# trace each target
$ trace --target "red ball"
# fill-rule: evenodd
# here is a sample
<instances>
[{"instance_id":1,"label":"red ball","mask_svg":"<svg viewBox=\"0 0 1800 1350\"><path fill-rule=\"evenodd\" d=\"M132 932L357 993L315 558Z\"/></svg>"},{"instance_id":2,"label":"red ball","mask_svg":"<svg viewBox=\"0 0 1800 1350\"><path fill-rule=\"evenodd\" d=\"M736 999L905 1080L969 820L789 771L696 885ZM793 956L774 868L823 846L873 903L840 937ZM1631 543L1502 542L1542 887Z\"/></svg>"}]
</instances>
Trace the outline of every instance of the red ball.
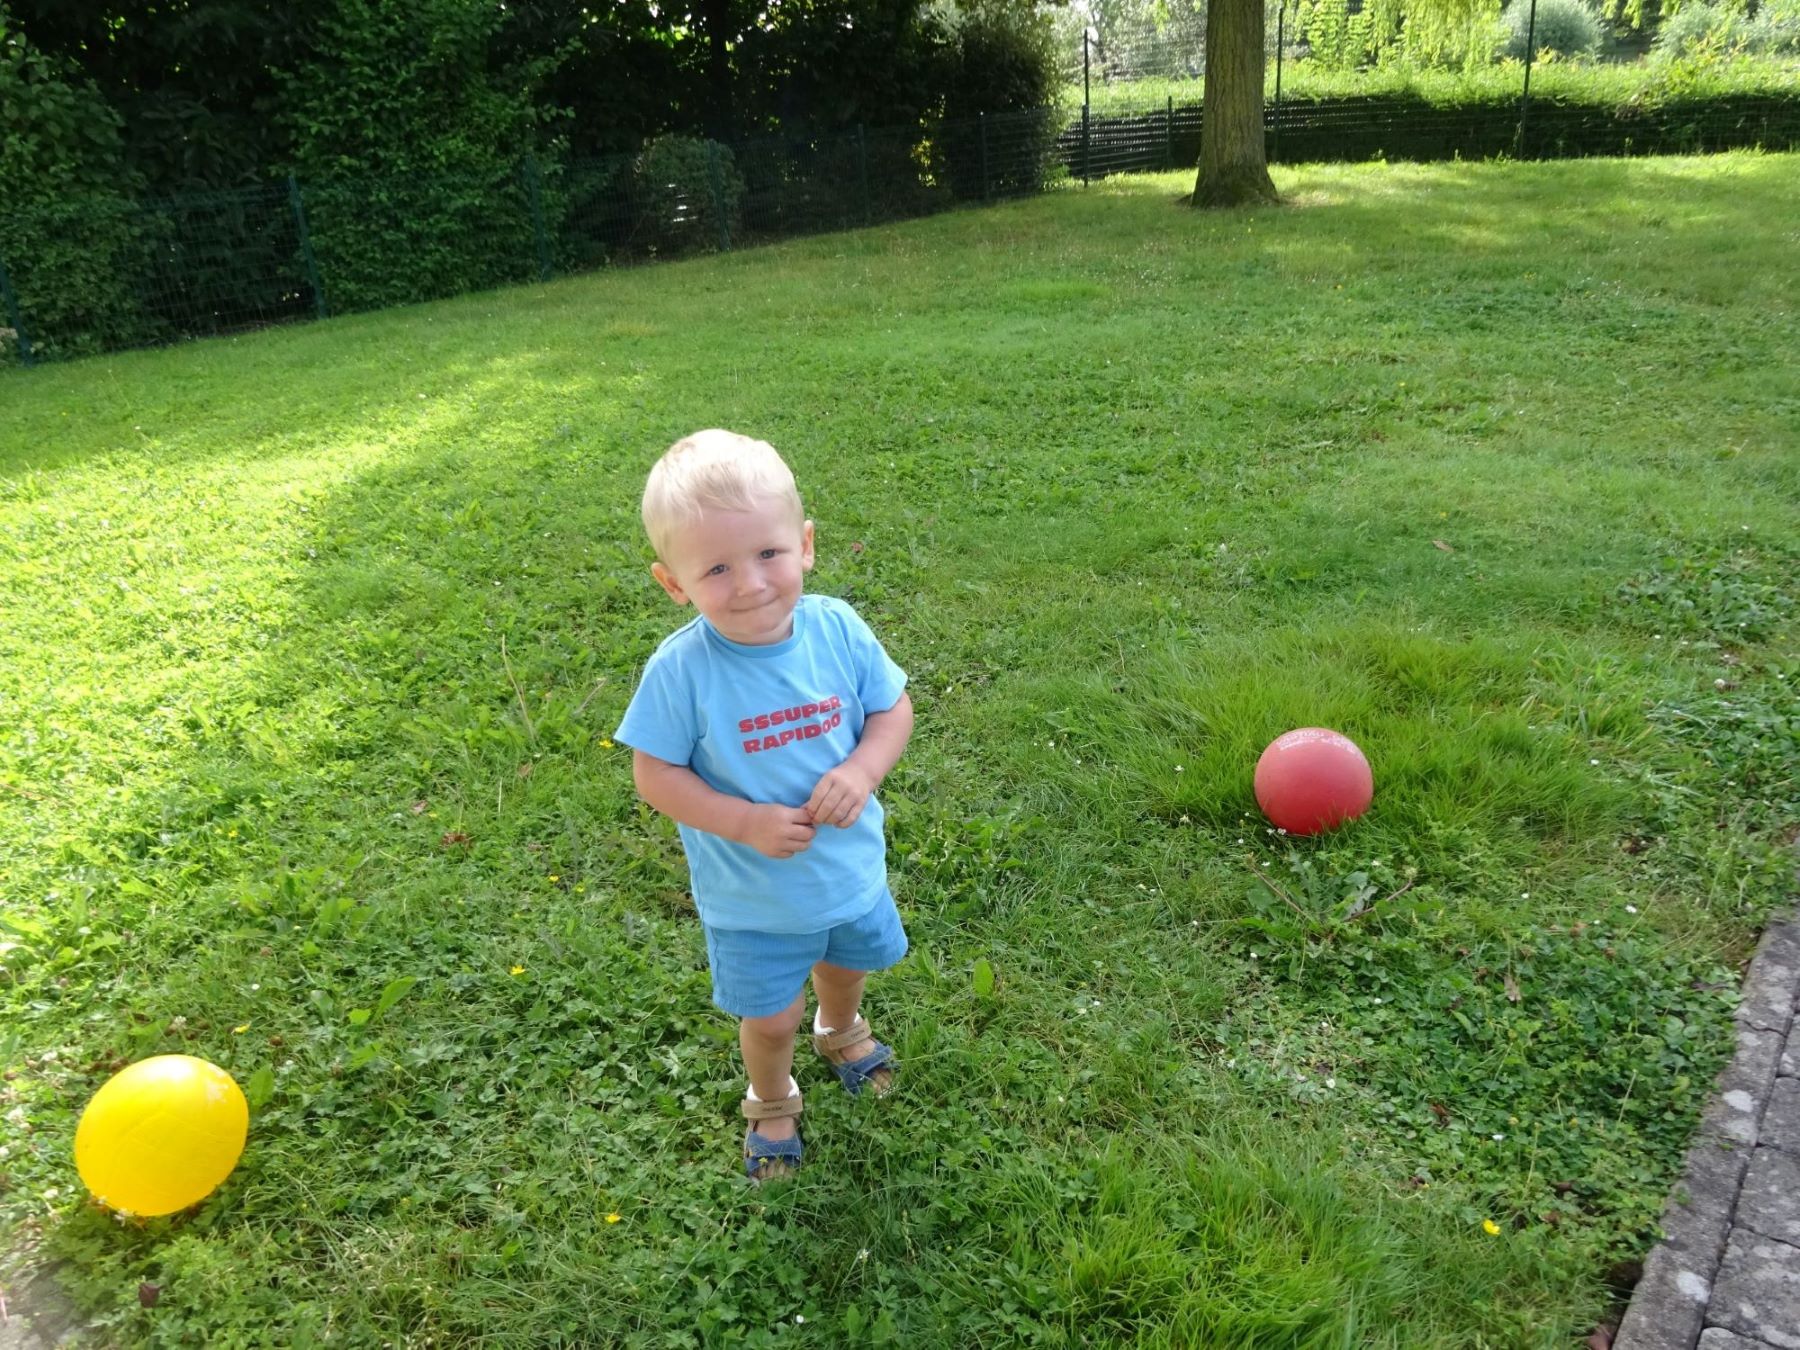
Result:
<instances>
[{"instance_id":1,"label":"red ball","mask_svg":"<svg viewBox=\"0 0 1800 1350\"><path fill-rule=\"evenodd\" d=\"M1284 733L1268 746L1257 762L1254 778L1254 793L1265 816L1275 825L1295 835L1311 835L1335 828L1365 812L1373 799L1373 775L1367 760L1356 744L1338 732L1322 728L1301 728Z\"/></svg>"}]
</instances>

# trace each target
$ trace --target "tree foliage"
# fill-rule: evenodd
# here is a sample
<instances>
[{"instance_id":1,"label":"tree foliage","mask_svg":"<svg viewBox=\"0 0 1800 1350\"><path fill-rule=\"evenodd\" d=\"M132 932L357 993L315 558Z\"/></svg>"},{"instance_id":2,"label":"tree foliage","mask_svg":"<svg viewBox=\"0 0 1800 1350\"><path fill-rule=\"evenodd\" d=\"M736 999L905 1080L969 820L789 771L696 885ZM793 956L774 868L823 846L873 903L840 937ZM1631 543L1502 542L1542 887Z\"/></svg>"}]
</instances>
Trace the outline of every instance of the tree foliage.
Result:
<instances>
[{"instance_id":1,"label":"tree foliage","mask_svg":"<svg viewBox=\"0 0 1800 1350\"><path fill-rule=\"evenodd\" d=\"M1390 60L1400 60L1415 65L1437 67L1486 63L1491 58L1499 38L1500 0L1368 0L1353 14L1343 0L1299 0L1295 29L1305 37L1313 58L1340 70Z\"/></svg>"},{"instance_id":2,"label":"tree foliage","mask_svg":"<svg viewBox=\"0 0 1800 1350\"><path fill-rule=\"evenodd\" d=\"M301 59L304 7L273 0L10 0L20 27L43 52L82 72L120 121L124 148L135 171L162 193L252 183L283 155L277 121L277 74Z\"/></svg>"},{"instance_id":3,"label":"tree foliage","mask_svg":"<svg viewBox=\"0 0 1800 1350\"><path fill-rule=\"evenodd\" d=\"M30 43L0 5L0 139L0 263L5 265L28 331L93 334L129 332L138 322L136 300L121 278L135 244L128 192L133 183L124 166L120 118L76 68ZM0 361L13 359L16 339L10 331L0 346ZM0 312L0 326L11 317Z\"/></svg>"},{"instance_id":4,"label":"tree foliage","mask_svg":"<svg viewBox=\"0 0 1800 1350\"><path fill-rule=\"evenodd\" d=\"M730 140L765 133L812 137L854 127L920 127L957 110L991 110L1051 102L1057 72L1046 20L1031 0L757 0L618 0L598 7L582 0L417 0L324 0L299 6L274 0L14 0L15 28L31 35L36 50L79 75L115 117L124 156L154 192L167 193L267 181L272 172L342 169L361 173L476 172L535 148L586 156L631 153L665 132Z\"/></svg>"}]
</instances>

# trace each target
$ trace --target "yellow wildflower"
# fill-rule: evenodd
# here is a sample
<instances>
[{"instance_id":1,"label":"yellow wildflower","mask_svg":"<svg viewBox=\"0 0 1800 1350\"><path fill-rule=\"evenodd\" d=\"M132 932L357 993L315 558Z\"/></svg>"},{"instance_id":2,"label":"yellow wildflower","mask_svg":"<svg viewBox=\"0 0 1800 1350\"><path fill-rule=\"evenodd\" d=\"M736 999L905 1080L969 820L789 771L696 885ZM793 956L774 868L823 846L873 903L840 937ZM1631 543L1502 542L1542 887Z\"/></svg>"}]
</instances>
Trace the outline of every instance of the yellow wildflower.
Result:
<instances>
[{"instance_id":1,"label":"yellow wildflower","mask_svg":"<svg viewBox=\"0 0 1800 1350\"><path fill-rule=\"evenodd\" d=\"M512 976L519 976L525 973L526 968L522 965L515 965L510 968L509 973Z\"/></svg>"},{"instance_id":2,"label":"yellow wildflower","mask_svg":"<svg viewBox=\"0 0 1800 1350\"><path fill-rule=\"evenodd\" d=\"M612 1212L605 1215L605 1222L609 1224L615 1224L621 1221L622 1217L618 1212Z\"/></svg>"},{"instance_id":3,"label":"yellow wildflower","mask_svg":"<svg viewBox=\"0 0 1800 1350\"><path fill-rule=\"evenodd\" d=\"M1499 1225L1495 1223L1492 1219L1484 1219L1482 1226L1485 1232L1491 1236L1498 1236L1502 1231Z\"/></svg>"}]
</instances>

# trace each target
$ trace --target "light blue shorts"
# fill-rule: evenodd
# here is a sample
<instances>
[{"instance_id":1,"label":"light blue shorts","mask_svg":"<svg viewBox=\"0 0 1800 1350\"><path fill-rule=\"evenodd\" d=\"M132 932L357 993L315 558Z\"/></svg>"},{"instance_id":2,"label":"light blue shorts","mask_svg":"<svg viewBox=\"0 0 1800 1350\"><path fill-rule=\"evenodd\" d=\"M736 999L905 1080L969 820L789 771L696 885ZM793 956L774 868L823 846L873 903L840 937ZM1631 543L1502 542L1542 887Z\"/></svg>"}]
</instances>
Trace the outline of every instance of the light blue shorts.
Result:
<instances>
[{"instance_id":1,"label":"light blue shorts","mask_svg":"<svg viewBox=\"0 0 1800 1350\"><path fill-rule=\"evenodd\" d=\"M893 897L886 891L867 914L823 931L792 934L704 927L716 1007L739 1018L768 1016L787 1009L804 987L812 966L822 960L849 970L870 971L888 968L904 957L909 945Z\"/></svg>"}]
</instances>

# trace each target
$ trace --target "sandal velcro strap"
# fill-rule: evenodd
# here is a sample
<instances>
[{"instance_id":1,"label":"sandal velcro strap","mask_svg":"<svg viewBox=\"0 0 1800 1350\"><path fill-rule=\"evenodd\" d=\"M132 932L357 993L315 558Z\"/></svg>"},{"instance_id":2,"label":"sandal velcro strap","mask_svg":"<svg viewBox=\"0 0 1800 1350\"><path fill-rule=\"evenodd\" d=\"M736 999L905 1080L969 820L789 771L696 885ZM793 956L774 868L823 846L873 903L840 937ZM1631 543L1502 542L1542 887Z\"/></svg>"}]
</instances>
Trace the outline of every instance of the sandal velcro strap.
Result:
<instances>
[{"instance_id":1,"label":"sandal velcro strap","mask_svg":"<svg viewBox=\"0 0 1800 1350\"><path fill-rule=\"evenodd\" d=\"M814 1034L815 1047L826 1060L845 1088L853 1095L860 1094L865 1087L873 1086L878 1095L884 1094L891 1089L895 1057L891 1047L873 1039L866 1021L859 1016L846 1030ZM847 1047L862 1042L870 1043L873 1049L855 1060L847 1059ZM877 1082L875 1075L884 1071L886 1076Z\"/></svg>"},{"instance_id":2,"label":"sandal velcro strap","mask_svg":"<svg viewBox=\"0 0 1800 1350\"><path fill-rule=\"evenodd\" d=\"M893 1053L890 1047L877 1042L874 1050L860 1059L850 1062L831 1062L830 1066L844 1085L854 1096L873 1080L874 1074L885 1067L891 1071L894 1061Z\"/></svg>"},{"instance_id":3,"label":"sandal velcro strap","mask_svg":"<svg viewBox=\"0 0 1800 1350\"><path fill-rule=\"evenodd\" d=\"M833 1053L862 1041L872 1039L868 1026L865 1020L859 1016L849 1028L827 1033L816 1033L813 1038L815 1046L818 1052L828 1057Z\"/></svg>"},{"instance_id":4,"label":"sandal velcro strap","mask_svg":"<svg viewBox=\"0 0 1800 1350\"><path fill-rule=\"evenodd\" d=\"M740 1104L740 1112L747 1120L754 1121L766 1119L801 1116L803 1109L802 1097L798 1093L773 1101L755 1101L746 1097Z\"/></svg>"}]
</instances>

